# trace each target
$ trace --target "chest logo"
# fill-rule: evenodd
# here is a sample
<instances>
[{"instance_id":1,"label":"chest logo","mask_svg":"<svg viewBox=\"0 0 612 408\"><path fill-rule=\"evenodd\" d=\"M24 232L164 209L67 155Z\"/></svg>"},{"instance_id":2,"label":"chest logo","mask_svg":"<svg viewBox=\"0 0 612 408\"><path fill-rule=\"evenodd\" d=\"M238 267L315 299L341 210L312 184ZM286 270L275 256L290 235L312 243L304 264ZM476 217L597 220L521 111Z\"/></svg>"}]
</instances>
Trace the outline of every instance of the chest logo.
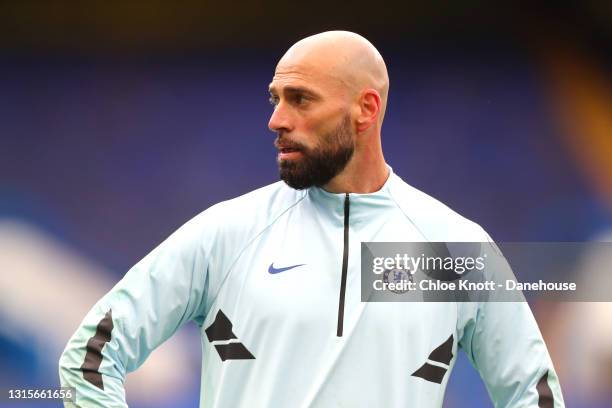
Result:
<instances>
[{"instance_id":1,"label":"chest logo","mask_svg":"<svg viewBox=\"0 0 612 408\"><path fill-rule=\"evenodd\" d=\"M298 267L305 265L306 264L298 264L290 266L284 267L275 268L273 265L275 263L271 263L268 269L268 272L271 274L275 274L279 273Z\"/></svg>"}]
</instances>

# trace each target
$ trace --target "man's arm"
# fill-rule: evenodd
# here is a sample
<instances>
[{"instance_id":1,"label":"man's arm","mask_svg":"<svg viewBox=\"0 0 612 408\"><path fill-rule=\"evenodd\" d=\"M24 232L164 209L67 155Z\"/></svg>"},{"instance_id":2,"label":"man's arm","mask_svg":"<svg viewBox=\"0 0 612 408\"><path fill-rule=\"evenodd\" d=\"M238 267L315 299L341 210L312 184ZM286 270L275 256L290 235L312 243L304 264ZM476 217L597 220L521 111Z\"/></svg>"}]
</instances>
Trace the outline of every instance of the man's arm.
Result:
<instances>
[{"instance_id":1,"label":"man's arm","mask_svg":"<svg viewBox=\"0 0 612 408\"><path fill-rule=\"evenodd\" d=\"M494 292L489 301L459 304L464 316L469 316L465 323L459 343L482 378L495 407L540 407L555 408L564 407L560 384L545 344L529 305L521 294L522 301L511 302L499 300L508 299L508 294ZM501 282L501 276L513 275L505 259L498 252L501 261L500 268L507 270L494 272L490 279Z\"/></svg>"},{"instance_id":2,"label":"man's arm","mask_svg":"<svg viewBox=\"0 0 612 408\"><path fill-rule=\"evenodd\" d=\"M214 231L206 227L212 224L203 222L208 215L204 212L183 226L132 268L116 286L94 305L69 341L60 359L59 370L61 385L65 387L75 387L77 396L76 405L91 407L125 407L126 402L123 384L126 374L138 368L153 350L172 335L185 321L202 319L205 314L208 275Z\"/></svg>"},{"instance_id":3,"label":"man's arm","mask_svg":"<svg viewBox=\"0 0 612 408\"><path fill-rule=\"evenodd\" d=\"M556 408L565 407L558 378L539 330L527 303L523 302L486 302L479 305L476 318L467 325L460 343L475 368L479 371L495 407L545 407Z\"/></svg>"}]
</instances>

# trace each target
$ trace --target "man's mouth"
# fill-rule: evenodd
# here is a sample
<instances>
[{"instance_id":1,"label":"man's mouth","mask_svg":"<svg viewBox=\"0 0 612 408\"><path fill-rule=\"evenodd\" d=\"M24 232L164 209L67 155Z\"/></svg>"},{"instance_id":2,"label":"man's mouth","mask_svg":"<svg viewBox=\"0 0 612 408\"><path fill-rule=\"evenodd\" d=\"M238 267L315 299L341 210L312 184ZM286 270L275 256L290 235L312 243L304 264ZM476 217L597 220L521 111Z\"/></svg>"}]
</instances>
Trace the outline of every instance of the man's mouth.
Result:
<instances>
[{"instance_id":1,"label":"man's mouth","mask_svg":"<svg viewBox=\"0 0 612 408\"><path fill-rule=\"evenodd\" d=\"M302 154L300 149L287 147L279 147L279 151L278 158L280 160L285 160L294 158Z\"/></svg>"}]
</instances>

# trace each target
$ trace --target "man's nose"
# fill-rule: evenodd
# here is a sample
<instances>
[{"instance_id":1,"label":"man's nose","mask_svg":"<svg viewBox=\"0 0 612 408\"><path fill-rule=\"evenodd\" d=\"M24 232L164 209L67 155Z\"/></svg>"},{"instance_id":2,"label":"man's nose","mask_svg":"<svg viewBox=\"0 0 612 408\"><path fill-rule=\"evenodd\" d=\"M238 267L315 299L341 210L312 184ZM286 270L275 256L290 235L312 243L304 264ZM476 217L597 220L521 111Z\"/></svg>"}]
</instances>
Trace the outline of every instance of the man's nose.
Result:
<instances>
[{"instance_id":1,"label":"man's nose","mask_svg":"<svg viewBox=\"0 0 612 408\"><path fill-rule=\"evenodd\" d=\"M293 128L292 120L290 114L285 107L283 102L280 102L275 108L271 116L269 121L268 126L270 130L277 133L284 132L290 132Z\"/></svg>"}]
</instances>

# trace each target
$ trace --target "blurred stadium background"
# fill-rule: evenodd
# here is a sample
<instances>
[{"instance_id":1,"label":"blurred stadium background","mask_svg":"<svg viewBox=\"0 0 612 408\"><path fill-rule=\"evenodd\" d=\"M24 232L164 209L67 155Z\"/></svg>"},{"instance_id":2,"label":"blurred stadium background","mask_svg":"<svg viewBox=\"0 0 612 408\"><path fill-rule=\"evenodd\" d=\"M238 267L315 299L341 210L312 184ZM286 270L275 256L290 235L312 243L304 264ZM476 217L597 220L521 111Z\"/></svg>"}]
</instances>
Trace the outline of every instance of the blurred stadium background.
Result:
<instances>
[{"instance_id":1,"label":"blurred stadium background","mask_svg":"<svg viewBox=\"0 0 612 408\"><path fill-rule=\"evenodd\" d=\"M387 60L391 80L390 100L382 136L387 160L401 177L484 226L497 241L569 241L612 240L612 2L593 0L553 8L528 2L403 2L402 7L364 2L283 2L41 1L0 2L0 386L57 386L57 360L64 345L88 309L135 263L185 221L209 206L277 180L273 137L266 127L271 110L266 89L279 56L297 39L326 29L346 29L362 33L376 45ZM562 382L568 407L608 407L612 405L612 304L560 304L540 302L533 305ZM200 347L197 329L189 326L155 352L140 370L128 377L128 399L133 407L196 407L199 393ZM478 376L462 354L447 389L446 407L492 406ZM612 272L612 259L598 263Z\"/></svg>"}]
</instances>

